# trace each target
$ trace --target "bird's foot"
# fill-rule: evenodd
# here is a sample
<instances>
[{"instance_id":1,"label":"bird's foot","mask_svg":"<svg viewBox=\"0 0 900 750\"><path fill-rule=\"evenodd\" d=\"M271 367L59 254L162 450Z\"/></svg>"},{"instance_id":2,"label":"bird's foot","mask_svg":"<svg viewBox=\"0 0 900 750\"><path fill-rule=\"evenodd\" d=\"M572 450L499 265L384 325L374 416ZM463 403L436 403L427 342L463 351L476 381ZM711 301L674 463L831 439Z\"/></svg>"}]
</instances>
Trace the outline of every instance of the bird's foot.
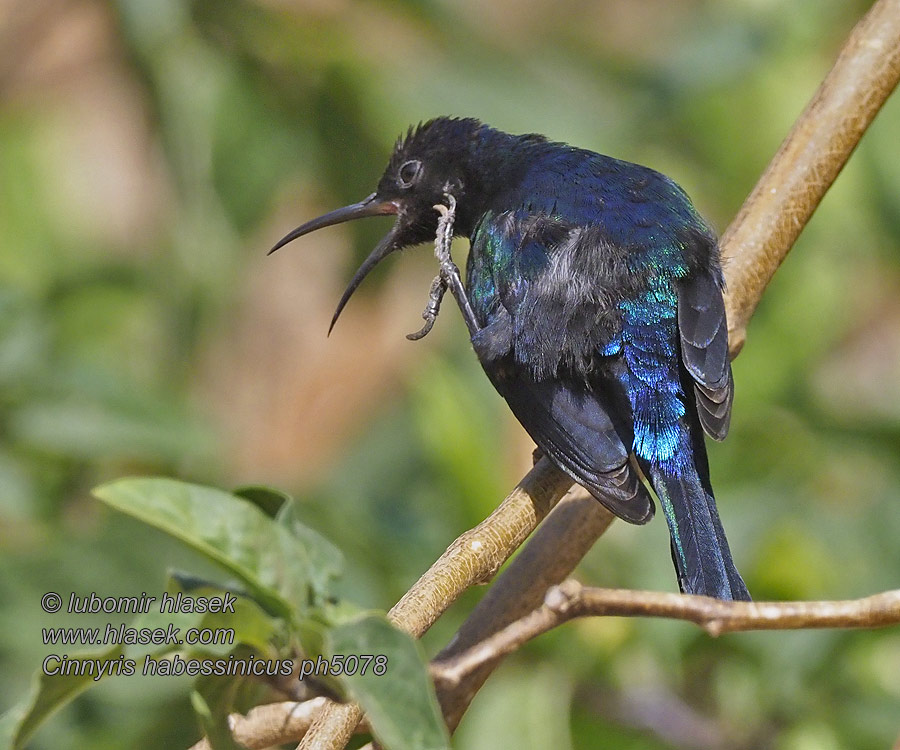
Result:
<instances>
[{"instance_id":1,"label":"bird's foot","mask_svg":"<svg viewBox=\"0 0 900 750\"><path fill-rule=\"evenodd\" d=\"M455 197L448 192L445 196L447 204L438 204L433 207L440 214L435 239L435 256L439 263L439 273L432 282L426 307L422 314L425 324L419 331L407 335L407 339L415 341L422 339L431 331L438 316L443 295L449 288L458 301L468 326L467 309L469 305L459 271L450 254L450 246L452 242L456 203Z\"/></svg>"},{"instance_id":2,"label":"bird's foot","mask_svg":"<svg viewBox=\"0 0 900 750\"><path fill-rule=\"evenodd\" d=\"M445 287L450 290L457 302L471 336L475 335L480 329L467 296L460 275L459 269L453 261L450 252L457 201L452 193L448 192L444 195L447 204L438 204L433 207L440 214L435 241L435 255L440 265L440 277Z\"/></svg>"},{"instance_id":3,"label":"bird's foot","mask_svg":"<svg viewBox=\"0 0 900 750\"><path fill-rule=\"evenodd\" d=\"M425 324L418 332L407 334L407 339L414 341L424 338L432 329L440 310L440 306L443 296L447 288L442 269L442 273L435 277L433 281L430 289L428 302L422 314Z\"/></svg>"}]
</instances>

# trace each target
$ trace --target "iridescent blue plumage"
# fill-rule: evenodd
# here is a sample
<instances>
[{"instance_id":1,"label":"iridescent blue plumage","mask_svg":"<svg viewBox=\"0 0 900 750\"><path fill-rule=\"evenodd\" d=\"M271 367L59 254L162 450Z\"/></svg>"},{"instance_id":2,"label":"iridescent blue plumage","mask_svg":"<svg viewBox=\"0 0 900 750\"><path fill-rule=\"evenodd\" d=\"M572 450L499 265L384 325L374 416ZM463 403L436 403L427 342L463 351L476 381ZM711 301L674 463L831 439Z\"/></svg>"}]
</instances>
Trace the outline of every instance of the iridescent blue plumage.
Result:
<instances>
[{"instance_id":1,"label":"iridescent blue plumage","mask_svg":"<svg viewBox=\"0 0 900 750\"><path fill-rule=\"evenodd\" d=\"M555 143L532 140L508 145L506 157L516 162L519 179L506 181L473 228L467 278L470 301L483 329L472 341L489 376L536 442L566 471L589 488L616 513L634 522L647 521L653 508L626 460L632 451L660 499L671 533L673 552L682 590L725 598L748 598L746 588L733 564L710 490L700 411L716 437L722 437L732 394L716 242L682 190L669 179L647 168ZM680 306L716 319L714 333L692 351L681 326L679 310ZM484 159L497 165L499 143L494 139ZM698 352L710 360L694 367L682 358ZM579 444L575 448L557 435L562 429ZM598 413L609 415L598 431Z\"/></svg>"},{"instance_id":2,"label":"iridescent blue plumage","mask_svg":"<svg viewBox=\"0 0 900 750\"><path fill-rule=\"evenodd\" d=\"M457 295L483 368L510 408L544 453L613 512L631 523L645 523L653 516L653 504L639 474L646 476L659 498L670 530L673 557L681 590L728 599L750 598L732 560L711 491L703 431L720 440L727 434L733 392L717 243L686 195L672 180L650 169L532 135L512 136L470 119L437 118L411 131L398 143L376 192L361 202L305 223L275 247L313 230L355 217L393 213L398 221L356 273L338 307L338 313L367 272L391 251L434 239L438 220L433 207L451 193L456 201L455 232L471 239L464 292Z\"/></svg>"}]
</instances>

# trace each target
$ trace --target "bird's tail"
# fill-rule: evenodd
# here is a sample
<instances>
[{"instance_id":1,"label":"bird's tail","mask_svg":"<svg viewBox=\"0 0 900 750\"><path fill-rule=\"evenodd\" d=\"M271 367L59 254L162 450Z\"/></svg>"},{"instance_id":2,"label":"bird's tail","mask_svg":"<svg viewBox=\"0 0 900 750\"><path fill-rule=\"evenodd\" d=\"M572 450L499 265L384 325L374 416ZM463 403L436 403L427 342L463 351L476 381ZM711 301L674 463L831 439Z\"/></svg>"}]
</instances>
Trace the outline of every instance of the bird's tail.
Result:
<instances>
[{"instance_id":1,"label":"bird's tail","mask_svg":"<svg viewBox=\"0 0 900 750\"><path fill-rule=\"evenodd\" d=\"M747 588L733 562L723 527L719 518L709 480L705 449L698 445L688 461L680 462L677 467L654 465L647 467L648 476L659 499L669 527L673 559L677 570L680 589L685 593L705 595L725 600L751 600Z\"/></svg>"}]
</instances>

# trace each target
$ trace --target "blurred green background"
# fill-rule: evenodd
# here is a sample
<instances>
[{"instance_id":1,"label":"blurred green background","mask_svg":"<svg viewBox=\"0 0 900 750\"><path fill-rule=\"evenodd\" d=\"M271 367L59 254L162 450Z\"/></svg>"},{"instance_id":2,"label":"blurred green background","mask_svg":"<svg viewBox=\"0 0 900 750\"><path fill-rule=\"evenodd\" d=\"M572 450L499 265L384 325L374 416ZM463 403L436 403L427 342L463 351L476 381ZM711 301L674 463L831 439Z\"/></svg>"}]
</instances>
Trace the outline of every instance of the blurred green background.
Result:
<instances>
[{"instance_id":1,"label":"blurred green background","mask_svg":"<svg viewBox=\"0 0 900 750\"><path fill-rule=\"evenodd\" d=\"M220 3L203 0L5 0L0 11L0 711L21 699L44 655L40 626L61 623L40 611L44 591L112 594L160 591L168 567L197 568L196 560L169 539L98 504L88 493L99 482L128 474L164 474L223 487L255 482L281 486L301 498L307 519L347 554L346 595L367 606L388 608L455 536L484 517L530 465L530 443L483 377L452 304L424 343L409 343L403 335L417 328L435 263L427 249L396 256L367 281L328 340L327 323L350 272L390 224L379 219L324 231L267 258L267 247L301 221L371 193L394 140L409 124L440 114L473 115L510 132L534 132L658 168L679 180L712 223L723 230L832 62L845 36L871 3L840 0L625 1L253 0ZM735 557L756 598L856 598L900 583L900 99L886 106L769 289L735 368L737 395L730 437L711 449L713 480ZM687 624L598 618L567 625L512 657L487 684L456 735L457 748L768 748L782 750L887 748L900 734L900 631L747 634L711 640ZM34 737L34 748L186 747L198 737L183 680L113 678L66 708ZM583 581L602 585L675 590L664 523L639 528L617 522L579 569ZM424 639L432 654L444 644L480 594L471 591Z\"/></svg>"}]
</instances>

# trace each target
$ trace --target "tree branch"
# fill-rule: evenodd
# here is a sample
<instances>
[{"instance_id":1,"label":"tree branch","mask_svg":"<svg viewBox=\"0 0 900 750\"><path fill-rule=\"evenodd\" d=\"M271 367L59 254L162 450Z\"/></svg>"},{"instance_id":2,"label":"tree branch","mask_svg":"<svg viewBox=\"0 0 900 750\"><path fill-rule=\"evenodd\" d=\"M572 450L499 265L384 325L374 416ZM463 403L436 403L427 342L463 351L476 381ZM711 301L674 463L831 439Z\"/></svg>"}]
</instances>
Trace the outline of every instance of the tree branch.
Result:
<instances>
[{"instance_id":1,"label":"tree branch","mask_svg":"<svg viewBox=\"0 0 900 750\"><path fill-rule=\"evenodd\" d=\"M850 35L832 69L721 240L727 286L726 301L732 357L739 352L746 338L746 326L771 278L900 77L900 0L878 0ZM511 501L519 488L476 530L462 535L390 612L396 625L418 636L457 598L465 587L488 579L525 539L571 483L544 458L525 479L534 491ZM581 510L551 515L544 527L490 591L490 606L477 607L445 653L457 653L504 626L506 616L495 608L520 596L524 603L542 595L549 579L563 580L609 524L589 520L588 503L579 503ZM326 703L299 748L343 748L361 715L358 707ZM452 715L459 717L490 671L487 661L484 669L471 671L471 687L464 679L453 692L464 697L457 702ZM575 541L564 535L583 527L586 532ZM487 555L478 543L491 546Z\"/></svg>"},{"instance_id":2,"label":"tree branch","mask_svg":"<svg viewBox=\"0 0 900 750\"><path fill-rule=\"evenodd\" d=\"M614 520L614 516L580 486L575 486L563 499L469 615L453 639L437 656L436 660L448 660L470 648L539 606L549 588L568 577L587 552ZM468 674L466 682L455 684L438 684L438 698L449 728L455 729L472 699L499 663L501 655L494 660L486 662Z\"/></svg>"},{"instance_id":3,"label":"tree branch","mask_svg":"<svg viewBox=\"0 0 900 750\"><path fill-rule=\"evenodd\" d=\"M866 130L900 79L900 0L878 0L855 27L839 53L838 59L803 112L721 240L727 286L726 307L732 355L740 351L746 341L746 327L772 277L848 159Z\"/></svg>"},{"instance_id":4,"label":"tree branch","mask_svg":"<svg viewBox=\"0 0 900 750\"><path fill-rule=\"evenodd\" d=\"M459 686L473 674L519 648L528 641L572 619L589 616L612 616L668 618L693 622L714 637L724 633L754 630L781 630L815 628L873 628L900 624L900 589L854 600L786 602L728 602L708 597L660 592L585 587L571 579L548 590L543 605L466 650L448 659L439 657L432 663L432 674L438 686L446 689Z\"/></svg>"},{"instance_id":5,"label":"tree branch","mask_svg":"<svg viewBox=\"0 0 900 750\"><path fill-rule=\"evenodd\" d=\"M461 535L413 586L388 613L388 618L397 626L419 638L447 608L470 586L489 581L501 566L522 543L571 486L571 480L553 467L547 458L542 458L494 512L479 525ZM297 750L338 750L346 745L362 715L358 705L328 702L316 718Z\"/></svg>"}]
</instances>

